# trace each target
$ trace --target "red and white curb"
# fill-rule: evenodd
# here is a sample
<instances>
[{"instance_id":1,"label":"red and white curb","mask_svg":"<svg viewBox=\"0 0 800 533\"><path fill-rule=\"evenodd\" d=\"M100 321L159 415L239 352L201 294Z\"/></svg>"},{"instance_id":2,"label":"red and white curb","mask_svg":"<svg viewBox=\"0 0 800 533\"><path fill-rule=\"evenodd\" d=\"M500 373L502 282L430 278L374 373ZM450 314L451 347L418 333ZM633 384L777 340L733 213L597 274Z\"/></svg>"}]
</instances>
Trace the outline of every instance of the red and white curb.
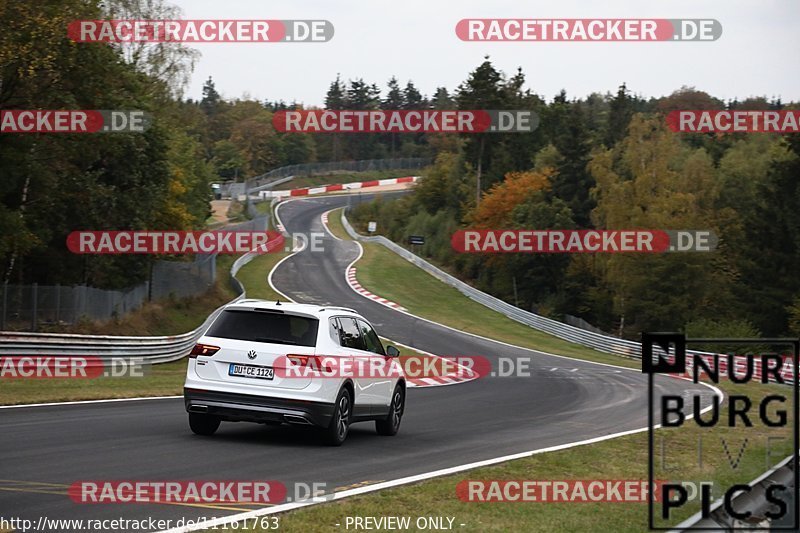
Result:
<instances>
[{"instance_id":1,"label":"red and white curb","mask_svg":"<svg viewBox=\"0 0 800 533\"><path fill-rule=\"evenodd\" d=\"M390 178L386 179L347 183L343 184L335 184L311 188L301 188L288 190L272 191L260 191L259 194L262 198L275 197L293 197L313 195L346 190L353 190L365 188L416 182L420 176L407 176L409 177Z\"/></svg>"},{"instance_id":2,"label":"red and white curb","mask_svg":"<svg viewBox=\"0 0 800 533\"><path fill-rule=\"evenodd\" d=\"M461 376L457 374L452 375L421 378L406 378L407 387L414 388L442 386L449 385L471 381L477 379L478 375L470 376Z\"/></svg>"},{"instance_id":3,"label":"red and white curb","mask_svg":"<svg viewBox=\"0 0 800 533\"><path fill-rule=\"evenodd\" d=\"M418 378L414 377L406 377L406 382L408 387L428 387L449 385L471 381L479 377L478 373L462 365L458 364L458 370L449 374L441 376L435 376ZM403 348L415 351L429 357L442 357L437 355L393 341L397 345Z\"/></svg>"},{"instance_id":4,"label":"red and white curb","mask_svg":"<svg viewBox=\"0 0 800 533\"><path fill-rule=\"evenodd\" d=\"M480 377L476 372L462 365L458 365L460 369L447 375L417 378L411 377L407 377L407 385L410 387L426 387L450 385L474 380ZM347 272L346 280L353 290L365 297L396 310L407 311L405 308L396 303L376 295L363 288L357 280L356 275L356 267L351 266ZM440 356L414 348L395 343L408 349L416 351L430 357L440 357Z\"/></svg>"},{"instance_id":5,"label":"red and white curb","mask_svg":"<svg viewBox=\"0 0 800 533\"><path fill-rule=\"evenodd\" d=\"M361 286L356 277L356 267L350 267L347 272L346 280L353 290L365 297L388 307L399 310L407 311L407 309L394 302L381 297L372 293Z\"/></svg>"}]
</instances>

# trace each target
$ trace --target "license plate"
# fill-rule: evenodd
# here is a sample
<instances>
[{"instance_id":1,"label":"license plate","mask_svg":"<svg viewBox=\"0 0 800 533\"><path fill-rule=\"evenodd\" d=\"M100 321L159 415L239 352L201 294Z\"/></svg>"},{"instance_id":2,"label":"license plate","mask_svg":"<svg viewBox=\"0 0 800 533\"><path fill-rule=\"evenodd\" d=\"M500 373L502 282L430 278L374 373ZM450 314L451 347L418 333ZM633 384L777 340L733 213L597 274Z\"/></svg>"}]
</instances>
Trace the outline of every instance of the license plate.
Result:
<instances>
[{"instance_id":1,"label":"license plate","mask_svg":"<svg viewBox=\"0 0 800 533\"><path fill-rule=\"evenodd\" d=\"M229 366L229 376L234 376L265 379L270 380L274 379L274 369L270 367L234 364L232 362Z\"/></svg>"}]
</instances>

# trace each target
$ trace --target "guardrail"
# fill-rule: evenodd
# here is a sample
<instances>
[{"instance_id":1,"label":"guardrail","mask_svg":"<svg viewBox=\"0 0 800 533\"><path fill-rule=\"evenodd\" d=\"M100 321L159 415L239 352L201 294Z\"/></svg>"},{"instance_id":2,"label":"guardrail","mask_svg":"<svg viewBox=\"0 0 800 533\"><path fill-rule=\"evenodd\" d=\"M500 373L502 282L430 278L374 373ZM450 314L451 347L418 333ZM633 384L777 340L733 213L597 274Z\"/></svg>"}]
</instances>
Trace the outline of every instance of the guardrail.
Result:
<instances>
[{"instance_id":1,"label":"guardrail","mask_svg":"<svg viewBox=\"0 0 800 533\"><path fill-rule=\"evenodd\" d=\"M641 343L583 329L526 311L475 288L447 273L406 249L383 236L365 236L356 232L349 223L343 209L341 218L344 228L351 237L360 241L379 243L448 285L452 286L469 298L516 321L543 332L573 343L592 348L605 353L641 359ZM715 356L712 352L693 350L686 350L687 354L706 356ZM793 371L793 367L787 363L784 372ZM788 382L793 381L794 375L784 375ZM660 349L654 346L654 356L659 354Z\"/></svg>"},{"instance_id":2,"label":"guardrail","mask_svg":"<svg viewBox=\"0 0 800 533\"><path fill-rule=\"evenodd\" d=\"M251 191L267 184L272 186L276 185L274 179L305 175L310 175L343 171L355 172L406 169L417 169L422 168L432 163L432 157L416 157L412 158L392 158L361 160L339 161L295 164L277 168L266 173L249 179L246 184L246 190Z\"/></svg>"},{"instance_id":3,"label":"guardrail","mask_svg":"<svg viewBox=\"0 0 800 533\"><path fill-rule=\"evenodd\" d=\"M641 346L638 342L622 339L585 330L523 310L475 288L449 274L383 236L364 236L357 233L349 223L343 209L342 214L342 224L350 236L356 240L379 243L448 285L453 287L469 298L516 321L541 331L571 342L596 349L603 352L630 357L641 358Z\"/></svg>"},{"instance_id":4,"label":"guardrail","mask_svg":"<svg viewBox=\"0 0 800 533\"><path fill-rule=\"evenodd\" d=\"M726 531L749 530L753 529L762 530L768 530L773 526L778 526L786 530L792 526L796 516L785 516L776 523L765 515L773 505L765 498L767 489L773 485L778 484L789 489L782 494L778 495L787 505L787 511L793 513L793 494L797 489L794 485L794 464L795 456L791 455L777 465L749 483L751 490L743 492L732 499L731 505L738 513L751 512L751 518L746 522L738 519L729 514L725 508L723 500L719 500L710 506L708 516L703 518L701 511L674 527L669 533L675 533L693 529Z\"/></svg>"},{"instance_id":5,"label":"guardrail","mask_svg":"<svg viewBox=\"0 0 800 533\"><path fill-rule=\"evenodd\" d=\"M142 358L153 364L173 361L184 358L225 306L221 306L211 313L199 327L187 333L171 336L118 336L14 332L0 332L0 356L27 355L68 355L94 356L107 359L114 358ZM246 296L244 287L235 276L239 270L262 252L255 250L242 255L234 262L230 271L230 280L238 296L229 303L238 301ZM264 246L272 247L279 237Z\"/></svg>"}]
</instances>

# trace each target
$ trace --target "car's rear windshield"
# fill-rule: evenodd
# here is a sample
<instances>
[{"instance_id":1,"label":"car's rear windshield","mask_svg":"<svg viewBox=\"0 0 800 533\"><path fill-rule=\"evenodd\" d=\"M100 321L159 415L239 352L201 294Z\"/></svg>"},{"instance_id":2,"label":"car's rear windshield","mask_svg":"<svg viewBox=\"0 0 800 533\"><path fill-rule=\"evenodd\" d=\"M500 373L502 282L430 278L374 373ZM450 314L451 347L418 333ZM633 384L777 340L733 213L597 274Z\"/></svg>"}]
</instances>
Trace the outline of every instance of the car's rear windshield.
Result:
<instances>
[{"instance_id":1,"label":"car's rear windshield","mask_svg":"<svg viewBox=\"0 0 800 533\"><path fill-rule=\"evenodd\" d=\"M271 311L229 309L222 312L206 333L207 336L258 342L263 342L311 347L315 346L319 321L313 318Z\"/></svg>"}]
</instances>

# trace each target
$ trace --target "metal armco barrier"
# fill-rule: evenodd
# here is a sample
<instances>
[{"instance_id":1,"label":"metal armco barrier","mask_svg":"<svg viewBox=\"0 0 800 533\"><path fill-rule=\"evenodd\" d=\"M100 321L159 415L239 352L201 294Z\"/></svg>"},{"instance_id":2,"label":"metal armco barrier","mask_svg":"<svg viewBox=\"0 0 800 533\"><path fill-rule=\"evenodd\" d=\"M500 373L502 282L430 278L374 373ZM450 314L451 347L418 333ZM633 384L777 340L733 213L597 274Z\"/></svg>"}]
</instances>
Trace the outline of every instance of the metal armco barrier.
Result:
<instances>
[{"instance_id":1,"label":"metal armco barrier","mask_svg":"<svg viewBox=\"0 0 800 533\"><path fill-rule=\"evenodd\" d=\"M733 498L731 504L737 512L751 511L754 520L750 522L743 522L730 515L725 509L722 500L711 505L709 516L705 517L699 512L677 526L669 533L676 533L690 529L732 531L753 529L768 530L773 525L781 527L785 531L792 526L795 517L788 516L776 523L766 517L765 513L771 506L766 500L765 495L767 488L774 484L780 484L789 488L789 492L785 493L782 498L786 503L790 513L794 513L792 498L798 487L794 487L794 455L786 458L777 465L748 484L752 490L748 492L744 492Z\"/></svg>"},{"instance_id":2,"label":"metal armco barrier","mask_svg":"<svg viewBox=\"0 0 800 533\"><path fill-rule=\"evenodd\" d=\"M163 363L177 360L186 356L197 341L221 311L221 307L213 312L199 327L187 333L171 336L118 336L7 332L0 332L0 356L31 355L70 356L94 356L102 358L143 358L149 363ZM243 285L235 278L240 268L261 254L257 252L250 252L238 258L233 264L230 272L231 282L235 290L239 295L229 303L236 302L246 297ZM266 245L270 247L277 239Z\"/></svg>"},{"instance_id":3,"label":"metal armco barrier","mask_svg":"<svg viewBox=\"0 0 800 533\"><path fill-rule=\"evenodd\" d=\"M452 286L469 298L516 321L564 340L595 349L602 352L633 358L641 358L641 343L587 330L573 326L526 311L479 290L471 286L438 268L425 260L383 236L364 236L356 232L349 223L343 209L341 219L345 229L351 237L359 241L376 242L384 246L448 285ZM687 354L711 356L711 352L687 350Z\"/></svg>"},{"instance_id":4,"label":"metal armco barrier","mask_svg":"<svg viewBox=\"0 0 800 533\"><path fill-rule=\"evenodd\" d=\"M383 236L374 236L368 237L358 234L349 223L343 210L342 215L342 223L349 235L356 240L379 243L448 285L452 286L471 299L510 318L538 330L577 344L593 348L603 352L624 356L637 358L641 358L641 343L596 333L575 327L523 310L475 288L447 273Z\"/></svg>"},{"instance_id":5,"label":"metal armco barrier","mask_svg":"<svg viewBox=\"0 0 800 533\"><path fill-rule=\"evenodd\" d=\"M357 172L404 169L418 169L430 165L434 160L430 157L416 157L412 158L393 158L347 161L338 161L295 164L277 168L248 180L244 187L249 192L254 192L277 185L289 180L277 181L281 178L291 178L295 176L322 174L334 172ZM238 188L239 194L245 194L242 190Z\"/></svg>"}]
</instances>

